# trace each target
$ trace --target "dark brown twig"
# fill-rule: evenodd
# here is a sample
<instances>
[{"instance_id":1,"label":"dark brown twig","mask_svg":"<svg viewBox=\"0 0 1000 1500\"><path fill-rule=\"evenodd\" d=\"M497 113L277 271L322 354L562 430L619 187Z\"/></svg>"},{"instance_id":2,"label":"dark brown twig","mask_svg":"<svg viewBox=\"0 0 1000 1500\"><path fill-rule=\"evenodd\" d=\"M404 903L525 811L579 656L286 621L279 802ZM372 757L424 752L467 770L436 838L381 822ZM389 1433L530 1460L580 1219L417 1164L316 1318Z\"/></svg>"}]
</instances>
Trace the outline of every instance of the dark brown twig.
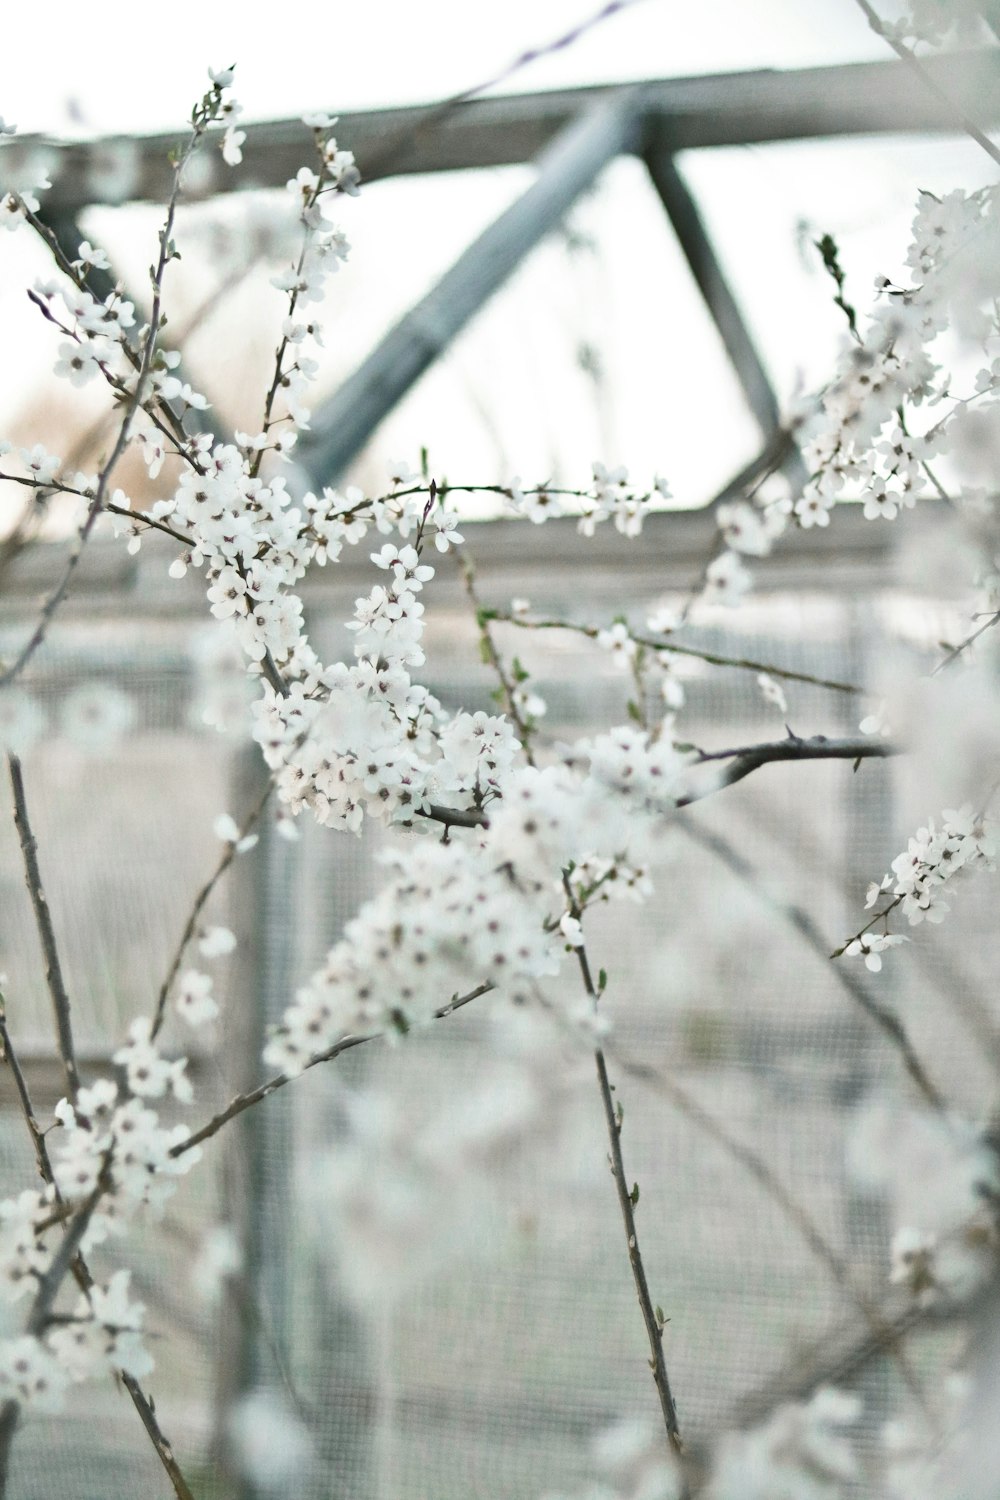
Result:
<instances>
[{"instance_id":1,"label":"dark brown twig","mask_svg":"<svg viewBox=\"0 0 1000 1500\"><path fill-rule=\"evenodd\" d=\"M198 892L165 976L159 990L151 1024L151 1038L155 1038L162 1027L169 993L184 958L185 952L195 933L200 915L219 882L234 860L240 843L256 825L262 816L273 789L270 780L258 802L244 821L235 840L227 844L212 874Z\"/></svg>"},{"instance_id":2,"label":"dark brown twig","mask_svg":"<svg viewBox=\"0 0 1000 1500\"><path fill-rule=\"evenodd\" d=\"M635 1212L639 1189L628 1187L621 1147L623 1113L620 1103L616 1106L608 1073L604 1051L598 1046L594 1054L600 1092L610 1147L609 1159L625 1233L629 1261L650 1349L649 1363L660 1402L668 1443L678 1459L685 1453L663 1349L663 1321L652 1301L638 1240ZM593 981L585 946L581 943L575 950L584 988L596 1011L600 993ZM568 873L564 872L563 883L571 916L578 921L583 912L574 896Z\"/></svg>"},{"instance_id":3,"label":"dark brown twig","mask_svg":"<svg viewBox=\"0 0 1000 1500\"><path fill-rule=\"evenodd\" d=\"M699 752L697 764L728 761L711 784L702 789L694 790L678 798L677 805L683 807L736 783L764 765L777 762L843 759L855 762L868 758L890 758L900 753L896 747L885 741L868 738L829 739L821 734L805 739L790 735L782 740L715 752Z\"/></svg>"},{"instance_id":4,"label":"dark brown twig","mask_svg":"<svg viewBox=\"0 0 1000 1500\"><path fill-rule=\"evenodd\" d=\"M63 977L50 910L42 882L37 855L37 843L30 825L20 760L12 751L7 757L14 802L14 818L23 858L25 880L35 917L44 958L46 978L53 1006L58 1049L65 1073L69 1098L74 1103L80 1087L71 1024L70 1001Z\"/></svg>"},{"instance_id":5,"label":"dark brown twig","mask_svg":"<svg viewBox=\"0 0 1000 1500\"><path fill-rule=\"evenodd\" d=\"M301 1074L281 1072L251 1090L237 1096L222 1110L197 1131L170 1149L169 1155L174 1158L181 1156L218 1132L230 1121L279 1090ZM346 1037L308 1059L301 1071L306 1071L360 1045L386 1037L386 1032L376 1031ZM464 995L453 999L434 1012L434 1019L443 1019L483 995L492 991L494 987L492 983L483 983Z\"/></svg>"},{"instance_id":6,"label":"dark brown twig","mask_svg":"<svg viewBox=\"0 0 1000 1500\"><path fill-rule=\"evenodd\" d=\"M908 1387L928 1416L931 1410L927 1397L900 1344L899 1335L877 1305L857 1286L846 1262L829 1243L809 1213L788 1189L759 1153L737 1139L667 1072L622 1056L616 1049L613 1058L625 1073L662 1094L675 1108L718 1145L747 1172L779 1207L817 1259L824 1265L837 1285L847 1294L862 1314L882 1350L893 1357Z\"/></svg>"}]
</instances>

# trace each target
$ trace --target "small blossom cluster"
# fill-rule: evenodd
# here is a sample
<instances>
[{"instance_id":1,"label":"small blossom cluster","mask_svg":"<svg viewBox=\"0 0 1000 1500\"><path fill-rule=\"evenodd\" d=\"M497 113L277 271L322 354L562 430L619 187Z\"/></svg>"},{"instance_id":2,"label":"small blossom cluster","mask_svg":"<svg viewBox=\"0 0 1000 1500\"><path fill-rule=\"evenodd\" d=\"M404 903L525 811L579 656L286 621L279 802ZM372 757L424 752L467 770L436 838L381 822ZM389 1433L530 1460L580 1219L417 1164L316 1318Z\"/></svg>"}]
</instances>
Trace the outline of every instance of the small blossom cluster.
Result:
<instances>
[{"instance_id":1,"label":"small blossom cluster","mask_svg":"<svg viewBox=\"0 0 1000 1500\"><path fill-rule=\"evenodd\" d=\"M906 1288L920 1306L967 1301L995 1276L1000 1255L1000 1167L995 1148L979 1128L956 1115L902 1110L884 1103L872 1103L860 1117L849 1146L848 1166L864 1191L876 1190L888 1198L893 1228L890 1252L891 1281Z\"/></svg>"},{"instance_id":2,"label":"small blossom cluster","mask_svg":"<svg viewBox=\"0 0 1000 1500\"><path fill-rule=\"evenodd\" d=\"M995 821L984 814L975 815L970 805L956 810L944 810L939 828L932 819L909 839L907 849L892 861L891 872L868 886L866 906L870 908L885 894L892 897L885 914L898 905L912 927L925 921L940 923L950 909L945 894L959 872L982 866L991 871L996 869L997 833ZM844 950L848 956L863 956L867 967L876 973L881 967L880 953L904 941L898 936L865 932L853 939Z\"/></svg>"},{"instance_id":3,"label":"small blossom cluster","mask_svg":"<svg viewBox=\"0 0 1000 1500\"><path fill-rule=\"evenodd\" d=\"M53 1184L0 1202L0 1300L12 1304L36 1292L57 1257L68 1220L76 1213L88 1214L79 1247L84 1252L127 1227L140 1209L161 1210L177 1182L200 1158L199 1148L172 1155L191 1133L184 1124L165 1128L144 1100L171 1092L183 1102L191 1097L183 1060L165 1061L151 1040L149 1021L137 1020L113 1060L125 1070L126 1090L106 1079L78 1091L74 1105L64 1098L54 1109L59 1131L48 1138ZM68 1385L121 1369L139 1378L152 1370L152 1361L142 1342L143 1306L128 1299L129 1271L119 1270L105 1284L87 1283L72 1315L61 1314L39 1332L0 1340L0 1402L10 1398L43 1409L57 1409Z\"/></svg>"},{"instance_id":4,"label":"small blossom cluster","mask_svg":"<svg viewBox=\"0 0 1000 1500\"><path fill-rule=\"evenodd\" d=\"M610 470L596 460L592 465L592 489L573 496L571 512L579 515L578 532L592 538L598 525L610 519L623 536L634 538L640 535L644 519L655 503L668 501L671 493L666 481L657 476L650 491L637 490L629 484L627 469L623 465ZM524 487L516 477L505 492L510 510L536 524L568 513L561 495L548 486Z\"/></svg>"},{"instance_id":5,"label":"small blossom cluster","mask_svg":"<svg viewBox=\"0 0 1000 1500\"><path fill-rule=\"evenodd\" d=\"M625 1419L602 1431L592 1443L591 1456L594 1467L601 1477L597 1483L572 1496L547 1492L541 1500L680 1500L685 1491L683 1476L676 1461L669 1452L664 1452L662 1435L656 1433L646 1421Z\"/></svg>"},{"instance_id":6,"label":"small blossom cluster","mask_svg":"<svg viewBox=\"0 0 1000 1500\"><path fill-rule=\"evenodd\" d=\"M765 1425L744 1433L727 1434L715 1459L705 1500L789 1500L845 1500L856 1492L855 1486L862 1476L859 1460L849 1429L858 1422L862 1406L857 1396L824 1386L806 1403L789 1403L778 1408Z\"/></svg>"},{"instance_id":7,"label":"small blossom cluster","mask_svg":"<svg viewBox=\"0 0 1000 1500\"><path fill-rule=\"evenodd\" d=\"M288 1074L301 1071L311 1059L351 1034L376 1030L401 1034L430 1021L451 996L479 982L523 1002L536 998L540 981L557 973L567 948L578 946L579 934L565 907L560 872L571 867L573 889L588 901L597 890L641 901L652 889L643 864L625 851L642 846L642 814L663 809L665 774L675 770L676 753L665 747L641 747L639 735L630 751L615 743L596 744L589 756L590 773L582 776L566 765L512 771L486 826L464 841L457 834L445 845L423 840L391 860L392 879L349 925L319 971L302 987L267 1046L265 1060ZM593 1021L573 1009L568 1018L574 1023ZM546 901L556 909L552 922L543 921Z\"/></svg>"},{"instance_id":8,"label":"small blossom cluster","mask_svg":"<svg viewBox=\"0 0 1000 1500\"><path fill-rule=\"evenodd\" d=\"M793 509L800 526L828 525L832 509L847 487L860 488L866 519L891 519L914 505L930 459L946 448L967 479L989 481L1000 449L1000 404L995 398L997 383L992 348L996 333L995 269L1000 227L1000 200L995 188L972 193L955 191L940 199L927 191L920 194L907 261L915 281L910 288L895 287L885 276L877 279L878 300L865 335L849 346L837 376L823 395L823 426L805 448L811 478ZM949 387L949 378L932 356L930 348L949 327L986 351L987 362L976 374L970 396L960 400ZM911 432L909 415L914 409L943 402L952 399L943 417L922 433Z\"/></svg>"}]
</instances>

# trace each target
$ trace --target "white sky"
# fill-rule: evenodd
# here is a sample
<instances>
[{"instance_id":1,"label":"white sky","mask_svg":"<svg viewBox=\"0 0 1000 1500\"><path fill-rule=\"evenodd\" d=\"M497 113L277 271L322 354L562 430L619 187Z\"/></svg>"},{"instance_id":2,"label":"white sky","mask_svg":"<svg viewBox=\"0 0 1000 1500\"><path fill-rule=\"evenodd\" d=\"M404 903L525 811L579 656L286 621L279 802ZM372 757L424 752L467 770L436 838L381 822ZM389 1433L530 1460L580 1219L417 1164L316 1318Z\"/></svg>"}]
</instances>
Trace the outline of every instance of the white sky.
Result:
<instances>
[{"instance_id":1,"label":"white sky","mask_svg":"<svg viewBox=\"0 0 1000 1500\"><path fill-rule=\"evenodd\" d=\"M414 458L422 441L451 479L585 479L591 458L627 463L637 479L664 472L681 504L700 504L758 447L758 436L641 166L622 160L572 216L599 242L597 254L571 257L555 242L542 247L385 424L360 475L374 484L387 457ZM0 113L24 130L58 135L181 129L191 102L206 87L205 67L238 62L236 93L249 119L438 99L500 73L522 50L549 42L597 9L596 0L423 0L372 0L351 6L309 4L262 10L258 20L244 0L175 0L166 10L109 0L87 16L65 0L50 0L39 7L8 8L0 70ZM856 141L743 148L693 154L682 161L783 401L826 375L844 330L808 241L827 229L837 236L859 308L867 306L874 274L900 270L915 190L989 181L988 164L967 141ZM889 55L852 0L642 0L566 50L523 69L503 87L515 91L701 72L813 66ZM330 389L530 179L530 168L377 183L344 208L353 260L335 282L322 312L328 335L322 384ZM242 406L247 369L260 369L279 308L264 276L234 299L190 355L209 395L230 418L252 427L256 393ZM0 244L0 334L8 347L30 345L27 365L41 374L55 356L54 343L23 298L24 249ZM158 220L150 211L109 212L92 221L132 286L141 286ZM600 397L575 363L580 341L596 345L608 376ZM24 406L26 384L0 384L0 431ZM180 310L206 290L187 266L174 270ZM267 337L246 343L247 328L270 318Z\"/></svg>"}]
</instances>

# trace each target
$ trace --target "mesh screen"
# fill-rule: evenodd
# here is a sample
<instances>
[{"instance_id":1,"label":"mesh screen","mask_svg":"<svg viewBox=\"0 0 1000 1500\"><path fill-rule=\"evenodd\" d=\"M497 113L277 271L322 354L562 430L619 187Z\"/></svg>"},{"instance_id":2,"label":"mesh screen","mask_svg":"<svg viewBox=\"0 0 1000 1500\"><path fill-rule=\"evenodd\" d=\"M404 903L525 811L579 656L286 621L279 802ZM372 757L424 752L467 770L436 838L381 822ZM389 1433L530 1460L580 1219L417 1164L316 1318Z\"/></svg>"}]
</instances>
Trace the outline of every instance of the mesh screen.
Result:
<instances>
[{"instance_id":1,"label":"mesh screen","mask_svg":"<svg viewBox=\"0 0 1000 1500\"><path fill-rule=\"evenodd\" d=\"M237 1389L262 1385L299 1410L316 1441L317 1462L294 1490L303 1499L373 1495L377 1465L401 1500L516 1500L587 1478L587 1442L607 1421L658 1410L611 1180L596 1082L582 1065L572 1076L577 1129L524 1147L508 1165L509 1198L456 1264L442 1244L441 1270L382 1318L359 1317L337 1284L314 1210L312 1164L338 1131L334 1081L318 1068L228 1128L182 1185L161 1223L94 1255L96 1274L130 1264L153 1338L155 1409L199 1500L258 1493L234 1474L220 1437L220 1409ZM903 1092L898 1059L773 904L789 898L807 906L831 949L857 927L866 881L880 876L905 830L893 825L893 767L876 762L769 767L684 816L730 841L758 872L742 880L678 826L664 826L650 904L609 906L588 925L588 949L611 976L607 1002L619 1053L674 1077L735 1139L756 1151L877 1302L884 1294L888 1234L879 1202L861 1197L844 1172L844 1144L856 1107L876 1085ZM189 623L164 621L140 640L102 622L56 635L32 687L50 719L49 739L26 759L25 773L86 1076L104 1071L129 1017L151 1007L195 893L219 854L210 823L224 809L241 818L259 792L259 771L231 739L192 727L200 672ZM870 1330L775 1198L690 1118L613 1062L628 1173L642 1185L638 1222L651 1288L669 1320L665 1347L686 1440L697 1455L721 1428L825 1377L863 1388L870 1436L898 1393L894 1369L863 1354ZM376 843L309 827L296 845L266 827L258 848L239 861L209 910L241 937L218 1046L193 1057L197 1121L262 1074L260 1038L374 884ZM992 894L987 881L968 891L946 928L911 944L881 982L957 1103L975 1106L995 1069L997 1021L988 973ZM115 1500L170 1492L125 1392L111 1385L75 1392L66 1417L25 1419L14 1448L11 1496ZM780 596L749 606L736 627L702 632L704 645L838 679L862 678L866 613L849 597ZM48 1001L12 826L0 825L0 967L8 973L9 1018L44 1118L62 1091L51 1049ZM343 1077L381 1082L403 1100L442 1097L484 1065L493 1036L487 999L392 1048L376 1042L330 1065ZM514 642L551 707L546 734L566 737L622 719L627 688L602 655L577 637ZM783 734L748 672L690 672L685 730L701 744L719 746ZM133 729L110 757L85 755L60 733L61 705L82 671L126 690L137 708ZM456 611L431 624L431 684L450 705L489 706L468 617ZM216 1310L199 1301L188 1273L202 1231L222 1219L242 1225L249 1256L246 1278ZM806 733L855 727L858 701L792 683L788 718ZM13 1194L32 1183L32 1158L7 1078L3 1077L2 1192ZM950 1349L947 1327L921 1337L916 1354L932 1368ZM333 617L316 619L314 636L336 641ZM554 600L574 586L554 578Z\"/></svg>"}]
</instances>

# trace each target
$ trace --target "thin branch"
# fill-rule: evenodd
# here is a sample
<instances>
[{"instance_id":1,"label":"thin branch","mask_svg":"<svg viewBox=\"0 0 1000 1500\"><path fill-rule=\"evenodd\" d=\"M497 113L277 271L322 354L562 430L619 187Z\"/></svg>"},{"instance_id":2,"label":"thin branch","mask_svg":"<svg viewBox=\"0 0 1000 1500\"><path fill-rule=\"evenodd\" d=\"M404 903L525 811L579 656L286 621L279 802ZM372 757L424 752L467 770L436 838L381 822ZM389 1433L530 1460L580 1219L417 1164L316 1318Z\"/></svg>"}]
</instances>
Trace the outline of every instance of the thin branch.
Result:
<instances>
[{"instance_id":1,"label":"thin branch","mask_svg":"<svg viewBox=\"0 0 1000 1500\"><path fill-rule=\"evenodd\" d=\"M526 50L496 74L425 109L417 121L391 135L378 151L366 161L365 171L370 179L390 169L398 153L409 147L414 138L443 122L461 105L488 90L506 83L521 70L539 60L569 48L588 32L616 14L631 8L643 0L608 0L598 10L549 43Z\"/></svg>"},{"instance_id":2,"label":"thin branch","mask_svg":"<svg viewBox=\"0 0 1000 1500\"><path fill-rule=\"evenodd\" d=\"M665 1071L623 1056L616 1048L612 1054L616 1063L627 1074L661 1094L702 1132L714 1141L753 1178L782 1211L814 1255L826 1268L834 1281L858 1308L882 1349L894 1359L906 1384L928 1416L932 1416L931 1407L919 1379L900 1345L898 1335L879 1308L856 1284L847 1263L829 1243L805 1207L789 1190L760 1154L736 1138L685 1089Z\"/></svg>"},{"instance_id":3,"label":"thin branch","mask_svg":"<svg viewBox=\"0 0 1000 1500\"><path fill-rule=\"evenodd\" d=\"M144 1393L138 1382L129 1372L121 1371L122 1382L129 1394L163 1467L171 1481L177 1500L195 1500L195 1496L188 1485L177 1462L171 1445L159 1425L152 1402Z\"/></svg>"},{"instance_id":4,"label":"thin branch","mask_svg":"<svg viewBox=\"0 0 1000 1500\"><path fill-rule=\"evenodd\" d=\"M831 971L850 998L882 1032L898 1053L907 1073L928 1105L942 1114L948 1110L947 1100L930 1078L914 1047L902 1022L893 1010L871 995L845 966L837 965ZM796 929L811 949L826 963L829 956L829 948L808 912L793 903L783 901L769 894L757 871L723 837L701 826L684 821L678 824L690 839L710 851L779 915Z\"/></svg>"},{"instance_id":5,"label":"thin branch","mask_svg":"<svg viewBox=\"0 0 1000 1500\"><path fill-rule=\"evenodd\" d=\"M32 634L9 667L0 673L0 687L7 685L18 676L42 644L49 624L65 596L94 526L103 508L111 475L129 442L133 423L142 404L160 329L163 274L173 252L172 235L184 168L199 143L206 126L204 120L198 120L175 168L164 225L160 233L160 249L156 265L152 272L153 296L147 334L138 364L134 388L127 400L125 412L111 454L101 469L96 490L87 510L87 514L59 581L44 603Z\"/></svg>"},{"instance_id":6,"label":"thin branch","mask_svg":"<svg viewBox=\"0 0 1000 1500\"><path fill-rule=\"evenodd\" d=\"M20 759L11 751L7 757L14 802L14 819L21 847L26 884L34 913L44 958L46 977L54 1011L58 1049L65 1073L69 1098L74 1103L80 1087L71 1025L70 1002L64 981L49 906L42 882L37 855L37 842L30 826Z\"/></svg>"},{"instance_id":7,"label":"thin branch","mask_svg":"<svg viewBox=\"0 0 1000 1500\"><path fill-rule=\"evenodd\" d=\"M516 727L527 762L532 767L535 763L531 747L531 727L525 720L516 697L515 685L511 680L489 627L489 612L483 609L475 584L475 570L470 557L464 552L456 554L465 588L476 619L484 661L496 674L507 710Z\"/></svg>"},{"instance_id":8,"label":"thin branch","mask_svg":"<svg viewBox=\"0 0 1000 1500\"><path fill-rule=\"evenodd\" d=\"M106 512L116 514L134 522L159 531L190 548L194 548L197 544L195 539L174 529L164 522L154 518L142 512L138 512L111 502L106 502L104 508Z\"/></svg>"},{"instance_id":9,"label":"thin branch","mask_svg":"<svg viewBox=\"0 0 1000 1500\"><path fill-rule=\"evenodd\" d=\"M212 874L195 896L192 907L158 994L151 1025L151 1038L155 1039L163 1024L170 990L183 961L186 950L195 933L200 915L219 882L234 860L240 843L257 824L263 813L273 790L273 783L269 780L264 792L241 826L236 839L227 844Z\"/></svg>"},{"instance_id":10,"label":"thin branch","mask_svg":"<svg viewBox=\"0 0 1000 1500\"><path fill-rule=\"evenodd\" d=\"M884 39L893 50L914 72L928 90L976 143L1000 166L1000 151L978 125L968 117L952 97L936 83L913 51L891 33L868 0L855 0L867 18L872 30Z\"/></svg>"},{"instance_id":11,"label":"thin branch","mask_svg":"<svg viewBox=\"0 0 1000 1500\"><path fill-rule=\"evenodd\" d=\"M27 1332L37 1337L45 1330L57 1295L78 1254L84 1236L99 1202L110 1186L110 1165L113 1146L108 1146L94 1187L82 1204L74 1211L57 1250L41 1279L27 1322Z\"/></svg>"},{"instance_id":12,"label":"thin branch","mask_svg":"<svg viewBox=\"0 0 1000 1500\"><path fill-rule=\"evenodd\" d=\"M616 1106L602 1047L597 1047L594 1054L610 1149L610 1162L625 1233L629 1261L650 1349L650 1366L660 1402L667 1438L672 1451L680 1458L685 1453L663 1349L663 1321L652 1301L639 1245L635 1214L638 1197L638 1188L628 1189L621 1147L623 1112L620 1103ZM596 1011L600 992L594 984L585 947L582 943L575 950L584 988ZM583 910L574 897L569 875L564 871L563 884L571 914L578 922Z\"/></svg>"},{"instance_id":13,"label":"thin branch","mask_svg":"<svg viewBox=\"0 0 1000 1500\"><path fill-rule=\"evenodd\" d=\"M848 694L860 695L862 690L854 685L780 667L752 659L732 657L693 647L636 634L630 631L628 636L637 644L654 650L686 656L714 665L764 673L786 680L801 682ZM584 635L590 639L596 639L601 632L600 627L552 619L530 620L499 611L490 610L490 617L498 621L511 624L523 629L546 630L564 630Z\"/></svg>"},{"instance_id":14,"label":"thin branch","mask_svg":"<svg viewBox=\"0 0 1000 1500\"><path fill-rule=\"evenodd\" d=\"M876 740L869 737L832 739L819 735L804 739L792 735L782 740L715 752L699 752L697 765L718 761L728 761L708 786L687 793L678 799L677 806L683 807L736 783L764 765L776 762L844 759L856 762L868 758L887 758L899 754L898 748L883 740Z\"/></svg>"},{"instance_id":15,"label":"thin branch","mask_svg":"<svg viewBox=\"0 0 1000 1500\"><path fill-rule=\"evenodd\" d=\"M930 675L934 676L948 667L971 645L982 635L1000 621L1000 610L988 615L983 624L979 626L957 645L950 650L945 656L933 669Z\"/></svg>"},{"instance_id":16,"label":"thin branch","mask_svg":"<svg viewBox=\"0 0 1000 1500\"><path fill-rule=\"evenodd\" d=\"M216 1134L231 1120L268 1097L298 1077L301 1073L282 1072L251 1090L237 1096L223 1109L198 1130L170 1149L169 1156L175 1159ZM344 1037L328 1048L310 1057L299 1072L304 1072L324 1062L331 1061L343 1053L363 1044L383 1038L388 1034L384 1030ZM483 983L464 995L455 997L434 1012L434 1019L441 1020L483 995L492 991L495 986L491 983Z\"/></svg>"},{"instance_id":17,"label":"thin branch","mask_svg":"<svg viewBox=\"0 0 1000 1500\"><path fill-rule=\"evenodd\" d=\"M20 1109L32 1141L39 1174L47 1184L55 1183L44 1133L41 1129L36 1118L25 1079L7 1027L5 996L0 991L0 1060L10 1068L18 1097Z\"/></svg>"}]
</instances>

